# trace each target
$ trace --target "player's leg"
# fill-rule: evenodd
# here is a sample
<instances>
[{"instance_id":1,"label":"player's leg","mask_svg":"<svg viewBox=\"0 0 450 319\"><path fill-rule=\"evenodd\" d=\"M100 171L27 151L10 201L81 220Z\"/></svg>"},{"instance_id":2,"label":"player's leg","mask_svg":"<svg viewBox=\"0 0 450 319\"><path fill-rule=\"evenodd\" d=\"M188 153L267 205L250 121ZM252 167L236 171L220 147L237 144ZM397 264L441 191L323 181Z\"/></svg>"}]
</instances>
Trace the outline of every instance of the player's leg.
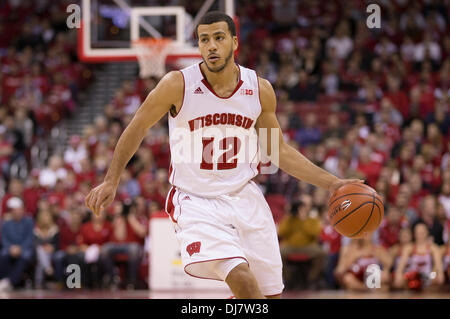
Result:
<instances>
[{"instance_id":1,"label":"player's leg","mask_svg":"<svg viewBox=\"0 0 450 319\"><path fill-rule=\"evenodd\" d=\"M234 224L238 230L241 245L248 262L251 271L255 277L261 291L264 296L279 297L284 289L282 273L283 268L276 228L270 209L263 195L256 184L250 182L237 196L239 200L230 203L235 209L235 217Z\"/></svg>"},{"instance_id":2,"label":"player's leg","mask_svg":"<svg viewBox=\"0 0 450 319\"><path fill-rule=\"evenodd\" d=\"M222 280L226 282L236 298L263 298L256 280L250 270L245 256L241 248L237 229L231 224L229 214L229 207L221 205L225 204L215 199L208 199L189 194L189 200L185 200L185 193L177 189L172 199L168 200L170 214L175 222L176 235L181 245L181 256L185 272L192 276L200 278Z\"/></svg>"},{"instance_id":3,"label":"player's leg","mask_svg":"<svg viewBox=\"0 0 450 319\"><path fill-rule=\"evenodd\" d=\"M241 263L231 270L225 280L225 281L230 288L232 292L237 299L263 299L264 297L258 285L257 281L255 277L251 271L247 263Z\"/></svg>"}]
</instances>

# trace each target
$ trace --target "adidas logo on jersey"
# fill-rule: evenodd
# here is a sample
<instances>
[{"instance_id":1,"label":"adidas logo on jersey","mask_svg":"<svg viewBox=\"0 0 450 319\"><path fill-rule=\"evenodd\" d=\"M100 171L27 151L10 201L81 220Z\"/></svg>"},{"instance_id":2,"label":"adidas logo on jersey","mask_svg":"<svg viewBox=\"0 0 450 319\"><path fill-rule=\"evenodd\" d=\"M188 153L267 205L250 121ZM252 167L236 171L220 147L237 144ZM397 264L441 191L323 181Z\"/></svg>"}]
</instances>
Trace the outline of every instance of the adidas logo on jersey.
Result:
<instances>
[{"instance_id":1,"label":"adidas logo on jersey","mask_svg":"<svg viewBox=\"0 0 450 319\"><path fill-rule=\"evenodd\" d=\"M194 92L194 94L204 94L204 93L199 86Z\"/></svg>"},{"instance_id":2,"label":"adidas logo on jersey","mask_svg":"<svg viewBox=\"0 0 450 319\"><path fill-rule=\"evenodd\" d=\"M182 199L185 200L191 200L189 196L187 195Z\"/></svg>"}]
</instances>

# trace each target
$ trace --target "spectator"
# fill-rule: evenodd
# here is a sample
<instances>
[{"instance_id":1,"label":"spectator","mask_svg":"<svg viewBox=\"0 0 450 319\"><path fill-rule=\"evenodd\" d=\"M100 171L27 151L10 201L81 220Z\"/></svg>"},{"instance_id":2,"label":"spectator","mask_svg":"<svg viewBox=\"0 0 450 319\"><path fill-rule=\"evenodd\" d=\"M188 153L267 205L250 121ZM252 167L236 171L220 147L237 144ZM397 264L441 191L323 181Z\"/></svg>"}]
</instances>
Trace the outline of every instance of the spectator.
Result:
<instances>
[{"instance_id":1,"label":"spectator","mask_svg":"<svg viewBox=\"0 0 450 319\"><path fill-rule=\"evenodd\" d=\"M39 199L43 196L46 191L44 187L40 186L39 181L39 169L32 169L29 175L29 179L28 179L23 191L23 196L24 202L26 209L26 211L30 213L33 217L36 216L38 209L38 203Z\"/></svg>"},{"instance_id":2,"label":"spectator","mask_svg":"<svg viewBox=\"0 0 450 319\"><path fill-rule=\"evenodd\" d=\"M72 166L73 170L77 173L81 171L81 167L80 162L85 159L86 159L88 155L87 151L85 147L82 143L81 138L77 135L72 135L69 140L69 146L66 150L64 154L64 162Z\"/></svg>"},{"instance_id":3,"label":"spectator","mask_svg":"<svg viewBox=\"0 0 450 319\"><path fill-rule=\"evenodd\" d=\"M397 48L395 44L389 40L389 36L385 35L383 36L382 36L379 42L375 47L374 50L376 54L382 58L382 60L386 60L395 53L397 52Z\"/></svg>"},{"instance_id":4,"label":"spectator","mask_svg":"<svg viewBox=\"0 0 450 319\"><path fill-rule=\"evenodd\" d=\"M39 180L40 183L43 187L50 188L54 187L58 179L65 179L67 175L67 170L63 166L63 162L60 156L54 155L49 158L48 167L44 168L40 173Z\"/></svg>"},{"instance_id":5,"label":"spectator","mask_svg":"<svg viewBox=\"0 0 450 319\"><path fill-rule=\"evenodd\" d=\"M24 159L24 155L25 147L24 137L21 131L16 128L16 124L13 116L7 116L4 120L4 124L6 129L6 133L5 134L6 138L11 144L14 148L14 153L12 154L10 159L12 163L20 158Z\"/></svg>"},{"instance_id":6,"label":"spectator","mask_svg":"<svg viewBox=\"0 0 450 319\"><path fill-rule=\"evenodd\" d=\"M298 17L298 9L297 7L298 3L293 1L285 0L277 0L273 2L273 20L277 25L277 29L279 32L288 29L296 24L296 21Z\"/></svg>"},{"instance_id":7,"label":"spectator","mask_svg":"<svg viewBox=\"0 0 450 319\"><path fill-rule=\"evenodd\" d=\"M311 81L307 72L303 69L298 72L298 82L294 86L290 88L289 93L289 99L297 102L304 101L308 101L312 102L317 100L317 96L319 93L319 87L317 83Z\"/></svg>"},{"instance_id":8,"label":"spectator","mask_svg":"<svg viewBox=\"0 0 450 319\"><path fill-rule=\"evenodd\" d=\"M101 247L105 244L110 241L113 235L113 229L110 222L106 220L105 210L97 215L91 214L91 220L82 225L77 241L83 254L84 262L86 263L87 275L90 278L85 280L91 287L95 287L98 285L101 271L99 261Z\"/></svg>"},{"instance_id":9,"label":"spectator","mask_svg":"<svg viewBox=\"0 0 450 319\"><path fill-rule=\"evenodd\" d=\"M430 194L430 192L424 187L422 179L419 173L412 173L409 179L409 183L411 187L411 199L410 205L416 209L418 210L419 209L420 201L426 196Z\"/></svg>"},{"instance_id":10,"label":"spectator","mask_svg":"<svg viewBox=\"0 0 450 319\"><path fill-rule=\"evenodd\" d=\"M401 45L401 49L400 47L401 52L401 56L404 61L408 62L413 60L414 58L415 49L415 45L411 37L409 36L405 36Z\"/></svg>"},{"instance_id":11,"label":"spectator","mask_svg":"<svg viewBox=\"0 0 450 319\"><path fill-rule=\"evenodd\" d=\"M307 113L305 121L305 126L297 131L295 135L295 140L299 144L301 148L306 147L311 144L319 144L322 138L322 134L320 130L317 126L317 117L315 113Z\"/></svg>"},{"instance_id":12,"label":"spectator","mask_svg":"<svg viewBox=\"0 0 450 319\"><path fill-rule=\"evenodd\" d=\"M47 210L40 210L36 218L36 222L34 230L34 240L36 252L37 262L35 270L35 286L38 290L44 288L45 281L46 277L50 277L54 275L54 269L52 264L52 260L55 252L58 250L59 244L59 231L58 227L54 221L51 212Z\"/></svg>"},{"instance_id":13,"label":"spectator","mask_svg":"<svg viewBox=\"0 0 450 319\"><path fill-rule=\"evenodd\" d=\"M371 288L367 286L365 281L367 268L372 264L378 264L382 270L381 277L381 289L386 290L389 282L389 273L391 265L391 259L386 249L373 243L373 235L371 234L359 239L354 239L346 246L342 247L339 257L338 264L336 268L335 275L337 279L344 289L356 291L367 291Z\"/></svg>"},{"instance_id":14,"label":"spectator","mask_svg":"<svg viewBox=\"0 0 450 319\"><path fill-rule=\"evenodd\" d=\"M104 282L106 286L110 286L113 282L113 272L114 262L119 254L126 256L127 266L127 281L126 283L127 289L133 289L137 286L138 268L143 254L142 247L142 243L141 239L145 237L147 233L147 226L141 223L136 215L136 204L132 204L132 208L128 208L128 212L120 202L116 202L116 207L112 223L113 229L111 240L102 247L101 254L101 258L105 273L105 277ZM143 222L148 222L148 219L144 219ZM141 198L141 206L143 198Z\"/></svg>"},{"instance_id":15,"label":"spectator","mask_svg":"<svg viewBox=\"0 0 450 319\"><path fill-rule=\"evenodd\" d=\"M9 177L9 171L11 160L11 156L13 155L14 151L13 145L11 143L7 138L6 135L6 129L4 125L0 125L0 169L2 174L4 178Z\"/></svg>"},{"instance_id":16,"label":"spectator","mask_svg":"<svg viewBox=\"0 0 450 319\"><path fill-rule=\"evenodd\" d=\"M61 219L59 223L60 235L60 242L59 249L53 256L54 271L57 282L62 286L65 276L65 270L68 265L73 264L78 265L82 271L82 273L86 273L86 269L84 263L84 254L81 248L78 244L78 237L81 236L80 232L82 224L82 218L83 216L78 209L71 209L67 220ZM82 278L83 283L87 282Z\"/></svg>"},{"instance_id":17,"label":"spectator","mask_svg":"<svg viewBox=\"0 0 450 319\"><path fill-rule=\"evenodd\" d=\"M34 124L32 120L28 117L27 112L26 110L21 108L22 109L16 109L14 114L14 118L16 125L16 127L19 133L19 136L22 135L25 148L28 148L32 146L34 130Z\"/></svg>"},{"instance_id":18,"label":"spectator","mask_svg":"<svg viewBox=\"0 0 450 319\"><path fill-rule=\"evenodd\" d=\"M450 220L447 220L445 230L445 234L444 238L445 244L440 248L440 252L443 259L442 261L443 263L443 269L446 279L446 284L450 283Z\"/></svg>"},{"instance_id":19,"label":"spectator","mask_svg":"<svg viewBox=\"0 0 450 319\"><path fill-rule=\"evenodd\" d=\"M11 219L3 222L1 230L2 247L0 253L0 283L0 291L10 290L19 285L25 272L32 261L33 255L33 220L29 217L24 216L24 206L22 200L17 197L11 197L7 203L7 207L12 210L11 215Z\"/></svg>"},{"instance_id":20,"label":"spectator","mask_svg":"<svg viewBox=\"0 0 450 319\"><path fill-rule=\"evenodd\" d=\"M308 283L316 283L323 271L327 257L325 251L319 246L319 239L321 228L321 222L316 213L311 211L311 197L305 196L301 202L294 202L291 207L290 214L285 216L280 222L278 230L280 241L281 256L284 261L285 269L285 280L289 281L293 280L291 271L287 266L287 259L290 254L307 254L311 259L312 263L309 271L308 278Z\"/></svg>"},{"instance_id":21,"label":"spectator","mask_svg":"<svg viewBox=\"0 0 450 319\"><path fill-rule=\"evenodd\" d=\"M438 201L441 203L444 208L446 216L447 219L450 220L450 182L447 182L442 185L442 191L438 197Z\"/></svg>"},{"instance_id":22,"label":"spectator","mask_svg":"<svg viewBox=\"0 0 450 319\"><path fill-rule=\"evenodd\" d=\"M341 241L342 237L334 228L329 222L327 218L327 212L323 212L324 219L322 229L321 228L320 240L322 247L327 254L327 262L325 268L325 274L328 287L335 289L339 287L335 279L334 272L338 262L339 258L339 254L341 247Z\"/></svg>"},{"instance_id":23,"label":"spectator","mask_svg":"<svg viewBox=\"0 0 450 319\"><path fill-rule=\"evenodd\" d=\"M399 238L401 229L408 227L408 223L400 210L394 205L389 205L386 210L386 215L378 229L379 242L384 248L388 249L395 245L399 243Z\"/></svg>"},{"instance_id":24,"label":"spectator","mask_svg":"<svg viewBox=\"0 0 450 319\"><path fill-rule=\"evenodd\" d=\"M387 78L388 90L385 95L386 99L387 97L398 112L399 111L404 119L409 118L409 112L408 97L404 91L400 89L401 82L399 78L394 76L390 76Z\"/></svg>"},{"instance_id":25,"label":"spectator","mask_svg":"<svg viewBox=\"0 0 450 319\"><path fill-rule=\"evenodd\" d=\"M381 173L382 163L379 162L373 159L373 153L371 148L365 146L360 148L360 152L358 158L357 166L357 170L363 174L366 181L371 187L375 187L377 181Z\"/></svg>"},{"instance_id":26,"label":"spectator","mask_svg":"<svg viewBox=\"0 0 450 319\"><path fill-rule=\"evenodd\" d=\"M1 218L3 215L3 218L7 219L10 217L6 214L8 213L8 208L7 204L9 199L13 197L22 198L24 197L23 192L23 184L21 180L19 179L13 178L15 179L11 179L9 183L8 192L4 195L2 199L2 203L1 207L2 213L0 216Z\"/></svg>"},{"instance_id":27,"label":"spectator","mask_svg":"<svg viewBox=\"0 0 450 319\"><path fill-rule=\"evenodd\" d=\"M353 48L353 40L349 37L348 26L345 21L341 21L337 27L335 35L327 40L326 45L328 52L333 47L336 51L336 55L338 59L345 59L349 55Z\"/></svg>"},{"instance_id":28,"label":"spectator","mask_svg":"<svg viewBox=\"0 0 450 319\"><path fill-rule=\"evenodd\" d=\"M413 228L417 223L425 224L428 228L428 232L432 238L434 243L439 246L443 244L443 225L439 221L436 215L437 211L436 199L433 195L429 195L422 200L420 204L420 216L417 220L413 222Z\"/></svg>"},{"instance_id":29,"label":"spectator","mask_svg":"<svg viewBox=\"0 0 450 319\"><path fill-rule=\"evenodd\" d=\"M402 255L405 249L406 248L412 243L413 239L412 231L410 227L404 227L406 228L401 228L399 231L398 238L398 242L389 248L389 253L393 262L392 267L392 276L394 276L395 272L398 267ZM408 264L409 260L407 263Z\"/></svg>"},{"instance_id":30,"label":"spectator","mask_svg":"<svg viewBox=\"0 0 450 319\"><path fill-rule=\"evenodd\" d=\"M139 182L134 178L133 178L128 170L124 170L121 177L120 183L118 187L117 193L122 194L123 198L135 198L135 197L140 195L141 192Z\"/></svg>"},{"instance_id":31,"label":"spectator","mask_svg":"<svg viewBox=\"0 0 450 319\"><path fill-rule=\"evenodd\" d=\"M322 67L323 65L323 72L321 82L321 86L323 89L325 94L328 95L332 96L337 94L338 93L339 85L339 81L340 81L337 70L331 64L326 61L324 61Z\"/></svg>"},{"instance_id":32,"label":"spectator","mask_svg":"<svg viewBox=\"0 0 450 319\"><path fill-rule=\"evenodd\" d=\"M424 32L423 41L416 45L414 51L414 60L417 62L422 62L426 59L431 59L436 62L439 62L441 58L441 50L439 44L432 40L432 36L430 32Z\"/></svg>"},{"instance_id":33,"label":"spectator","mask_svg":"<svg viewBox=\"0 0 450 319\"><path fill-rule=\"evenodd\" d=\"M401 289L407 288L414 289L433 288L433 286L441 286L444 282L444 276L442 262L438 246L429 240L429 234L427 225L418 221L413 227L414 235L414 239L413 243L406 246L403 252L397 269L396 270L394 280L394 288ZM435 278L429 276L432 272L436 273Z\"/></svg>"}]
</instances>

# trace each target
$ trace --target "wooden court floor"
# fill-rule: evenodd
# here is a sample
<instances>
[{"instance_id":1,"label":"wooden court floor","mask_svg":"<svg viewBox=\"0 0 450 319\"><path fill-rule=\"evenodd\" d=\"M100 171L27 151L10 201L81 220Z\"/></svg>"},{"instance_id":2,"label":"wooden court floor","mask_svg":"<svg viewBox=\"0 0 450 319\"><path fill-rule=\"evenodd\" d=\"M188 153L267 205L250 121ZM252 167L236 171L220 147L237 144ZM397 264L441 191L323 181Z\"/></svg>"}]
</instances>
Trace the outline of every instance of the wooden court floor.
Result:
<instances>
[{"instance_id":1,"label":"wooden court floor","mask_svg":"<svg viewBox=\"0 0 450 319\"><path fill-rule=\"evenodd\" d=\"M74 289L70 290L57 291L53 290L18 290L11 292L0 292L0 299L226 299L231 295L227 290L207 291L180 290L166 291L156 291L142 290L128 291L124 290L116 291L112 291L98 290L98 291ZM322 291L287 291L283 293L282 299L450 299L450 292L429 293L399 292L386 292L380 293L376 292L362 293L358 293L343 291L326 290Z\"/></svg>"}]
</instances>

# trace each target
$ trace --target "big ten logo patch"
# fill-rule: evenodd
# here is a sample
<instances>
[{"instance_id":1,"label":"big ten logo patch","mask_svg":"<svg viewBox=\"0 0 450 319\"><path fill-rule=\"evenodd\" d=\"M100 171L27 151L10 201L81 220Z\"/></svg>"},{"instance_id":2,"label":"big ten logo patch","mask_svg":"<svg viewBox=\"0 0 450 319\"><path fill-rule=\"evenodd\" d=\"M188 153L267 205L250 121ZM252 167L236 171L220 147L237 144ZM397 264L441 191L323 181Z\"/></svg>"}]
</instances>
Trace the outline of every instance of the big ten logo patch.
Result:
<instances>
[{"instance_id":1,"label":"big ten logo patch","mask_svg":"<svg viewBox=\"0 0 450 319\"><path fill-rule=\"evenodd\" d=\"M253 95L253 90L251 89L241 89L240 92L241 95Z\"/></svg>"},{"instance_id":2,"label":"big ten logo patch","mask_svg":"<svg viewBox=\"0 0 450 319\"><path fill-rule=\"evenodd\" d=\"M197 241L199 242L194 242L190 244L186 247L186 250L191 257L194 253L199 253L200 251L201 246L201 242Z\"/></svg>"}]
</instances>

